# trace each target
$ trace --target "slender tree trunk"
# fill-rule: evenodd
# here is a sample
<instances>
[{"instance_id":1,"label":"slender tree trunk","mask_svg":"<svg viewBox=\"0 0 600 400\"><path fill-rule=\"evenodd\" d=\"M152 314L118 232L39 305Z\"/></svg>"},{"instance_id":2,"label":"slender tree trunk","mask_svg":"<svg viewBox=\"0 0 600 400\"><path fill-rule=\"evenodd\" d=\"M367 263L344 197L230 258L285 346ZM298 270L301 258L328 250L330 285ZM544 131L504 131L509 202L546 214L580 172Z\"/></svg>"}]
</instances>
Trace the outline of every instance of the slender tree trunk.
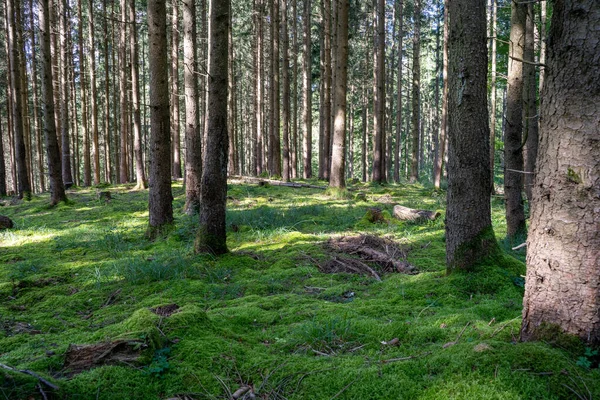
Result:
<instances>
[{"instance_id":1,"label":"slender tree trunk","mask_svg":"<svg viewBox=\"0 0 600 400\"><path fill-rule=\"evenodd\" d=\"M420 45L420 29L421 7L421 0L415 0L414 5L414 27L413 42L412 93L412 152L411 163L410 182L416 182L419 178L419 150L421 123L420 118Z\"/></svg>"},{"instance_id":2,"label":"slender tree trunk","mask_svg":"<svg viewBox=\"0 0 600 400\"><path fill-rule=\"evenodd\" d=\"M209 43L209 69L208 92L206 152L201 187L201 200L199 228L195 244L195 252L209 252L213 254L222 254L228 251L226 243L226 225L225 220L226 212L227 176L228 148L227 127L228 50L227 44L228 39L230 0L211 0L210 8Z\"/></svg>"},{"instance_id":3,"label":"slender tree trunk","mask_svg":"<svg viewBox=\"0 0 600 400\"><path fill-rule=\"evenodd\" d=\"M385 152L384 148L385 136L385 42L385 0L377 0L376 9L376 24L375 47L375 67L374 118L374 137L373 178L373 182L381 183L385 182Z\"/></svg>"},{"instance_id":4,"label":"slender tree trunk","mask_svg":"<svg viewBox=\"0 0 600 400\"><path fill-rule=\"evenodd\" d=\"M135 162L136 182L136 189L145 189L147 185L143 157L141 125L140 99L139 76L138 36L137 32L135 6L135 0L128 0L129 13L130 35L129 34L130 42L131 68L131 76L132 100L131 104L133 113L133 146Z\"/></svg>"},{"instance_id":5,"label":"slender tree trunk","mask_svg":"<svg viewBox=\"0 0 600 400\"><path fill-rule=\"evenodd\" d=\"M112 174L111 151L111 147L110 126L113 119L111 111L110 90L109 63L109 57L108 53L109 43L108 24L109 26L108 15L107 0L103 0L103 13L105 18L104 25L104 55L105 85L104 90L105 104L104 113L105 111L104 132L104 143L105 165L105 181L109 183L113 182L111 178Z\"/></svg>"},{"instance_id":6,"label":"slender tree trunk","mask_svg":"<svg viewBox=\"0 0 600 400\"><path fill-rule=\"evenodd\" d=\"M434 179L434 185L435 183L435 178L438 164L440 163L440 158L444 153L441 148L440 131L440 81L439 76L443 69L440 54L443 50L441 49L440 38L443 34L442 33L443 14L442 12L438 20L436 36L436 59L435 63L436 67L435 80L434 78L435 86L434 92L435 98L433 132L433 143L434 147L433 162L433 168L432 175ZM442 86L443 84L443 77L442 79Z\"/></svg>"},{"instance_id":7,"label":"slender tree trunk","mask_svg":"<svg viewBox=\"0 0 600 400\"><path fill-rule=\"evenodd\" d=\"M171 37L172 41L171 52L171 125L172 147L172 177L179 180L182 176L181 169L180 144L180 130L179 107L179 18L179 0L171 0L172 10Z\"/></svg>"},{"instance_id":8,"label":"slender tree trunk","mask_svg":"<svg viewBox=\"0 0 600 400\"><path fill-rule=\"evenodd\" d=\"M228 107L228 112L229 118L227 119L228 127L229 150L228 157L228 170L230 174L237 174L237 159L236 130L237 126L236 121L237 116L236 109L236 86L234 82L236 72L234 66L234 48L232 26L232 16L230 12L229 16L230 20L228 30Z\"/></svg>"},{"instance_id":9,"label":"slender tree trunk","mask_svg":"<svg viewBox=\"0 0 600 400\"><path fill-rule=\"evenodd\" d=\"M330 178L330 187L344 189L346 186L344 170L345 166L346 134L346 107L347 85L348 42L349 0L338 0L338 11L336 20L337 24L337 44L336 48L337 52L336 62L335 69L336 67L335 107L334 112L335 120L333 136L332 158L332 162Z\"/></svg>"},{"instance_id":10,"label":"slender tree trunk","mask_svg":"<svg viewBox=\"0 0 600 400\"><path fill-rule=\"evenodd\" d=\"M281 153L280 130L280 95L279 48L279 0L271 0L271 14L272 18L271 25L271 42L272 46L271 51L272 78L271 87L271 120L269 150L269 158L271 166L270 173L271 176L281 176Z\"/></svg>"},{"instance_id":11,"label":"slender tree trunk","mask_svg":"<svg viewBox=\"0 0 600 400\"><path fill-rule=\"evenodd\" d=\"M18 43L16 30L20 23L20 11L17 3L13 0L8 0L6 6L8 33L7 35L10 54L9 58L12 101L13 120L12 118L18 186L18 192L17 194L19 198L31 199L31 186L27 164L24 133L24 117L22 107L21 95L20 58L21 55L19 49L23 48Z\"/></svg>"},{"instance_id":12,"label":"slender tree trunk","mask_svg":"<svg viewBox=\"0 0 600 400\"><path fill-rule=\"evenodd\" d=\"M55 113L55 117L59 146L61 153L61 160L62 158L62 140L60 136L62 132L61 120L61 116L60 114L62 105L61 100L61 89L60 80L61 74L60 61L61 57L57 31L60 24L60 18L58 17L61 1L62 0L49 0L49 20L51 40L50 44L51 48L51 56L53 71L53 76Z\"/></svg>"},{"instance_id":13,"label":"slender tree trunk","mask_svg":"<svg viewBox=\"0 0 600 400\"><path fill-rule=\"evenodd\" d=\"M120 111L120 141L119 174L119 183L125 183L129 181L128 174L129 170L128 161L128 147L129 127L128 108L129 106L127 92L128 94L127 75L127 22L126 0L120 0L121 21L121 26L119 40L119 89Z\"/></svg>"},{"instance_id":14,"label":"slender tree trunk","mask_svg":"<svg viewBox=\"0 0 600 400\"><path fill-rule=\"evenodd\" d=\"M303 75L303 134L304 132L303 145L304 150L303 159L303 175L304 179L312 178L312 112L311 67L312 63L311 58L311 21L310 17L311 13L311 0L304 0L304 12L303 16L304 28L304 42Z\"/></svg>"},{"instance_id":15,"label":"slender tree trunk","mask_svg":"<svg viewBox=\"0 0 600 400\"><path fill-rule=\"evenodd\" d=\"M521 336L523 341L555 339L548 337L549 327L557 328L561 331L579 337L590 346L598 346L600 342L600 267L599 259L600 239L600 199L598 192L600 177L598 119L600 112L600 33L600 9L596 0L561 0L555 1L549 38L547 67L541 106L539 151L537 161L532 205L531 222L527 246L527 270Z\"/></svg>"},{"instance_id":16,"label":"slender tree trunk","mask_svg":"<svg viewBox=\"0 0 600 400\"><path fill-rule=\"evenodd\" d=\"M98 185L101 181L100 158L99 136L98 117L98 105L96 79L96 67L95 58L96 50L95 43L94 20L93 16L94 4L94 0L89 0L88 18L89 28L88 38L89 52L89 62L88 62L90 81L91 107L91 125L92 147L93 171L93 175L94 185Z\"/></svg>"},{"instance_id":17,"label":"slender tree trunk","mask_svg":"<svg viewBox=\"0 0 600 400\"><path fill-rule=\"evenodd\" d=\"M291 176L290 165L290 107L290 89L289 66L289 46L288 23L287 11L288 7L288 0L281 0L281 15L282 51L283 62L282 71L282 117L283 139L283 181L289 181Z\"/></svg>"},{"instance_id":18,"label":"slender tree trunk","mask_svg":"<svg viewBox=\"0 0 600 400\"><path fill-rule=\"evenodd\" d=\"M37 86L38 82L37 63L37 57L35 53L31 55L32 83L33 120L36 142L36 147L38 171L38 179L41 192L46 192L46 181L45 172L41 131L42 131L39 115L39 110L38 91ZM29 25L31 37L31 48L36 50L35 32L33 0L29 0L30 17L29 21Z\"/></svg>"},{"instance_id":19,"label":"slender tree trunk","mask_svg":"<svg viewBox=\"0 0 600 400\"><path fill-rule=\"evenodd\" d=\"M451 0L449 4L449 55L449 93L457 94L449 97L449 130L448 183L446 227L447 272L458 270L470 270L484 259L498 250L491 222L489 144L489 122L487 106L487 60L485 4L477 0Z\"/></svg>"},{"instance_id":20,"label":"slender tree trunk","mask_svg":"<svg viewBox=\"0 0 600 400\"><path fill-rule=\"evenodd\" d=\"M524 158L524 171L529 173L524 174L524 186L528 201L531 205L535 165L538 149L538 124L537 91L536 73L534 64L523 63L523 77L524 85L523 98L524 108L523 113L524 129L525 135L523 152ZM527 4L527 15L525 39L524 54L524 60L532 63L535 61L534 38L534 8L532 3Z\"/></svg>"},{"instance_id":21,"label":"slender tree trunk","mask_svg":"<svg viewBox=\"0 0 600 400\"><path fill-rule=\"evenodd\" d=\"M362 129L361 152L361 164L362 172L361 170L362 181L365 182L367 181L367 158L368 147L367 143L368 135L368 121L369 117L368 112L368 99L367 78L367 74L365 73L362 84L363 88L362 105ZM366 61L369 57L368 50L365 61L365 72L367 68L368 64Z\"/></svg>"},{"instance_id":22,"label":"slender tree trunk","mask_svg":"<svg viewBox=\"0 0 600 400\"><path fill-rule=\"evenodd\" d=\"M395 139L396 143L394 157L394 181L399 184L400 181L401 151L402 116L402 90L403 86L402 82L403 72L403 38L404 34L403 25L403 0L396 0L397 11L396 12L398 20L398 63L397 86L397 105Z\"/></svg>"},{"instance_id":23,"label":"slender tree trunk","mask_svg":"<svg viewBox=\"0 0 600 400\"><path fill-rule=\"evenodd\" d=\"M81 102L82 106L81 115L81 120L84 151L83 157L84 161L84 186L91 186L91 150L88 126L87 79L85 68L84 49L83 41L84 33L84 25L82 6L82 0L78 0L78 16L79 24L78 41L80 82ZM69 122L67 109L61 111L63 120L61 124L63 131L62 139L63 141L63 165L64 167L65 149L65 143L68 149L68 143L64 142L68 139L68 131L67 129ZM63 103L67 105L68 97L63 92ZM63 84L64 92L68 91L66 80ZM63 0L63 5L65 11L67 8L67 1ZM63 172L63 179L68 186L67 178ZM63 53L66 59L66 50L63 48ZM63 18L66 18L66 12L62 13ZM61 35L61 43L65 35ZM74 114L77 113L73 109Z\"/></svg>"},{"instance_id":24,"label":"slender tree trunk","mask_svg":"<svg viewBox=\"0 0 600 400\"><path fill-rule=\"evenodd\" d=\"M255 165L255 173L257 176L262 174L263 160L263 82L263 70L264 66L263 51L263 0L256 0L256 21L255 25L256 29L255 60L255 117L256 124L255 133L255 157L254 161Z\"/></svg>"},{"instance_id":25,"label":"slender tree trunk","mask_svg":"<svg viewBox=\"0 0 600 400\"><path fill-rule=\"evenodd\" d=\"M184 210L187 214L198 213L200 204L200 181L202 173L202 140L199 128L198 98L197 69L196 30L196 17L195 0L183 0L183 16L184 76L185 98L185 141L186 145L185 166L185 174L186 202Z\"/></svg>"},{"instance_id":26,"label":"slender tree trunk","mask_svg":"<svg viewBox=\"0 0 600 400\"><path fill-rule=\"evenodd\" d=\"M291 178L295 179L298 178L298 153L299 145L298 138L298 129L299 125L298 116L298 60L299 48L297 22L298 18L297 9L297 0L292 0L292 11L293 21L292 25L293 37L293 58L292 75L293 73L292 84L292 134L290 150L291 154L290 160L291 164Z\"/></svg>"},{"instance_id":27,"label":"slender tree trunk","mask_svg":"<svg viewBox=\"0 0 600 400\"><path fill-rule=\"evenodd\" d=\"M166 10L166 0L149 0L147 9L148 19L149 51L151 129L151 145L149 187L149 224L147 235L152 239L166 233L173 221L170 157L170 134L169 95L167 49Z\"/></svg>"},{"instance_id":28,"label":"slender tree trunk","mask_svg":"<svg viewBox=\"0 0 600 400\"><path fill-rule=\"evenodd\" d=\"M495 176L495 153L496 119L496 111L497 103L496 96L497 64L496 60L497 54L497 40L496 36L497 32L497 0L491 0L492 11L491 16L491 35L490 33L491 41L491 76L490 117L490 160L492 184L491 188L493 194L495 192L494 180Z\"/></svg>"},{"instance_id":29,"label":"slender tree trunk","mask_svg":"<svg viewBox=\"0 0 600 400\"><path fill-rule=\"evenodd\" d=\"M50 45L49 8L48 0L38 0L39 16L40 49L42 62L41 67L41 76L43 107L43 122L47 154L49 178L51 197L50 201L52 205L56 205L61 201L67 201L62 176L62 171L60 153L56 132L56 126L55 122L52 68Z\"/></svg>"},{"instance_id":30,"label":"slender tree trunk","mask_svg":"<svg viewBox=\"0 0 600 400\"><path fill-rule=\"evenodd\" d=\"M525 235L526 231L524 208L522 195L523 185L523 176L522 172L524 167L522 146L523 114L523 59L527 5L513 2L511 8L511 20L509 60L506 120L505 143L505 158L504 185L506 208L507 236L511 239Z\"/></svg>"}]
</instances>

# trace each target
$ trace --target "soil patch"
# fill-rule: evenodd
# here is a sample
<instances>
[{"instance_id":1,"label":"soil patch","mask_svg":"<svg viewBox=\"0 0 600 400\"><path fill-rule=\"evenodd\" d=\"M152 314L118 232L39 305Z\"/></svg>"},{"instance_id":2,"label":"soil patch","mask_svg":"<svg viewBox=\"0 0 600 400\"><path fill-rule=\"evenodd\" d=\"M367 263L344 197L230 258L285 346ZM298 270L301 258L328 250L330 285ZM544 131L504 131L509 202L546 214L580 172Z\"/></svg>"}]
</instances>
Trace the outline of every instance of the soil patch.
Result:
<instances>
[{"instance_id":1,"label":"soil patch","mask_svg":"<svg viewBox=\"0 0 600 400\"><path fill-rule=\"evenodd\" d=\"M323 273L353 273L373 276L376 280L381 280L379 275L383 273L400 273L413 274L417 273L417 269L406 261L406 251L393 241L389 239L371 235L362 235L358 236L349 236L327 240L325 247L329 252L330 258L326 261L318 264L319 268Z\"/></svg>"},{"instance_id":2,"label":"soil patch","mask_svg":"<svg viewBox=\"0 0 600 400\"><path fill-rule=\"evenodd\" d=\"M63 367L69 377L102 365L110 365L129 364L137 362L140 357L142 352L147 346L145 343L138 341L118 340L112 342L78 346L78 345L71 344L67 350Z\"/></svg>"},{"instance_id":3,"label":"soil patch","mask_svg":"<svg viewBox=\"0 0 600 400\"><path fill-rule=\"evenodd\" d=\"M179 310L179 306L178 305L173 303L173 304L164 305L149 309L152 311L152 312L160 316L164 317L168 317L175 313Z\"/></svg>"}]
</instances>

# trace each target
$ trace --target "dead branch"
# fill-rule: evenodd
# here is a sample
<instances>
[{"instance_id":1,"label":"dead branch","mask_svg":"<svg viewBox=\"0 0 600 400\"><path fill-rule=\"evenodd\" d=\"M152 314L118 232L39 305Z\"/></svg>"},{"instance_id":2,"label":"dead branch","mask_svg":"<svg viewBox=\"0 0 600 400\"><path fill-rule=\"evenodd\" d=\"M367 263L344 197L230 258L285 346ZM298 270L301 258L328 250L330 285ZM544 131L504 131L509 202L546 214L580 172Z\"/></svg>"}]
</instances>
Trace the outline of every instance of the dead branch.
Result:
<instances>
[{"instance_id":1,"label":"dead branch","mask_svg":"<svg viewBox=\"0 0 600 400\"><path fill-rule=\"evenodd\" d=\"M467 327L470 325L470 322L467 322L467 323L463 328L454 342L449 342L443 345L443 348L447 348L452 346L458 343L458 342L462 336Z\"/></svg>"},{"instance_id":2,"label":"dead branch","mask_svg":"<svg viewBox=\"0 0 600 400\"><path fill-rule=\"evenodd\" d=\"M424 357L433 353L432 351L417 355L406 356L408 357L395 358L384 360L381 361L382 364L385 364L393 362L405 361L417 358Z\"/></svg>"},{"instance_id":3,"label":"dead branch","mask_svg":"<svg viewBox=\"0 0 600 400\"><path fill-rule=\"evenodd\" d=\"M42 383L52 389L58 391L59 387L45 379L39 375L31 371L27 370L19 370L17 369L4 364L0 363L0 368L2 368L11 371L29 375L32 376L36 378Z\"/></svg>"}]
</instances>

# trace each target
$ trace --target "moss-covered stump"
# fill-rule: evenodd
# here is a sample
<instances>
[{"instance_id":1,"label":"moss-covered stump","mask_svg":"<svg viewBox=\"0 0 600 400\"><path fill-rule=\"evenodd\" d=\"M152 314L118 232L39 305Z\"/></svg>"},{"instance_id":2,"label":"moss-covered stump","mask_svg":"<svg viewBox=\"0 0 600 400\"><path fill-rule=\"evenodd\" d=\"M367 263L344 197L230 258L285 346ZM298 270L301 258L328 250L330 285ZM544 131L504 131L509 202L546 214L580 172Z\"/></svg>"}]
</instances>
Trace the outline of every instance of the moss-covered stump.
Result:
<instances>
[{"instance_id":1,"label":"moss-covered stump","mask_svg":"<svg viewBox=\"0 0 600 400\"><path fill-rule=\"evenodd\" d=\"M2 230L9 229L14 227L14 223L13 222L10 218L6 216L0 215L0 230Z\"/></svg>"}]
</instances>

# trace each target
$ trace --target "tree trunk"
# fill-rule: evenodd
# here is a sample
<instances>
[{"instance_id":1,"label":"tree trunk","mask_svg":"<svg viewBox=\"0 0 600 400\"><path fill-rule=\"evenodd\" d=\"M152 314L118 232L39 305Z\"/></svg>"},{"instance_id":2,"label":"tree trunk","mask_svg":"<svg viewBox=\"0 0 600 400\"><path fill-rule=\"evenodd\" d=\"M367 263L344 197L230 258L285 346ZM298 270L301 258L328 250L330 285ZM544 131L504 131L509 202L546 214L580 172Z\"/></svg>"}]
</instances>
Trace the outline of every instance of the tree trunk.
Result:
<instances>
[{"instance_id":1,"label":"tree trunk","mask_svg":"<svg viewBox=\"0 0 600 400\"><path fill-rule=\"evenodd\" d=\"M290 117L291 113L290 108L290 88L289 65L289 47L288 22L287 12L288 0L281 0L281 8L282 54L283 59L282 74L282 116L283 138L283 181L289 181L291 176L290 159Z\"/></svg>"},{"instance_id":2,"label":"tree trunk","mask_svg":"<svg viewBox=\"0 0 600 400\"><path fill-rule=\"evenodd\" d=\"M505 158L504 185L506 209L507 235L511 241L526 234L525 214L522 196L523 184L523 178L522 174L523 168L522 133L523 127L523 62L523 54L527 8L526 4L511 2L511 18L510 41L507 98L505 142Z\"/></svg>"},{"instance_id":3,"label":"tree trunk","mask_svg":"<svg viewBox=\"0 0 600 400\"><path fill-rule=\"evenodd\" d=\"M600 177L600 142L598 138L598 117L600 110L600 32L596 27L600 26L600 11L595 0L560 0L555 2L548 44L547 65L541 108L539 149L533 195L530 232L528 238L527 269L521 337L524 341L554 339L547 337L548 328L557 327L562 331L579 337L590 345L600 345L600 267L598 250L600 246L600 199L598 192Z\"/></svg>"},{"instance_id":4,"label":"tree trunk","mask_svg":"<svg viewBox=\"0 0 600 400\"><path fill-rule=\"evenodd\" d=\"M32 80L33 121L36 141L36 147L38 170L39 173L38 178L41 192L46 192L46 182L42 142L41 131L42 131L39 114L39 106L37 84L38 80L37 69L37 58L35 54L32 54L31 58ZM33 0L29 0L30 16L29 25L31 37L31 48L36 49L34 16L33 7Z\"/></svg>"},{"instance_id":5,"label":"tree trunk","mask_svg":"<svg viewBox=\"0 0 600 400\"><path fill-rule=\"evenodd\" d=\"M129 105L127 95L128 91L127 78L127 43L126 39L127 31L127 22L126 0L120 0L121 19L122 20L119 39L119 73L120 77L119 84L120 116L120 142L119 175L119 183L125 183L129 181L128 176L129 167L128 166L128 148L129 126L128 109Z\"/></svg>"},{"instance_id":6,"label":"tree trunk","mask_svg":"<svg viewBox=\"0 0 600 400\"><path fill-rule=\"evenodd\" d=\"M88 20L89 24L89 32L88 36L89 42L89 77L90 75L91 112L92 150L94 185L98 185L101 179L100 170L100 155L99 138L98 115L98 102L97 97L96 74L95 54L96 50L95 45L95 38L93 13L94 7L94 0L89 0Z\"/></svg>"},{"instance_id":7,"label":"tree trunk","mask_svg":"<svg viewBox=\"0 0 600 400\"><path fill-rule=\"evenodd\" d=\"M104 22L104 46L103 50L104 60L105 79L104 88L105 106L104 110L105 114L104 129L104 143L105 165L105 182L112 183L111 174L111 170L112 166L111 161L111 154L110 145L111 141L110 136L110 126L112 118L111 110L110 91L109 62L108 50L109 46L108 26L109 22L106 18ZM103 13L105 18L109 17L108 16L107 0L103 0Z\"/></svg>"},{"instance_id":8,"label":"tree trunk","mask_svg":"<svg viewBox=\"0 0 600 400\"><path fill-rule=\"evenodd\" d=\"M171 51L171 124L172 148L172 177L179 180L182 176L181 169L180 144L180 130L179 107L179 18L179 0L171 0L172 8L171 37L172 40Z\"/></svg>"},{"instance_id":9,"label":"tree trunk","mask_svg":"<svg viewBox=\"0 0 600 400\"><path fill-rule=\"evenodd\" d=\"M523 63L524 87L523 98L524 108L523 113L524 129L525 135L523 152L524 158L524 171L530 172L524 175L524 186L528 201L531 205L534 171L538 148L538 131L537 86L535 66L529 63ZM532 3L527 4L527 16L524 53L523 59L532 63L535 61L534 38L534 8Z\"/></svg>"},{"instance_id":10,"label":"tree trunk","mask_svg":"<svg viewBox=\"0 0 600 400\"><path fill-rule=\"evenodd\" d=\"M294 179L298 178L298 147L298 129L299 125L298 116L298 60L299 48L297 22L298 18L297 9L297 0L292 0L292 11L293 21L292 25L293 37L293 41L292 45L293 49L293 61L292 72L293 76L292 81L292 115L291 119L292 127L291 143L290 148L291 178Z\"/></svg>"},{"instance_id":11,"label":"tree trunk","mask_svg":"<svg viewBox=\"0 0 600 400\"><path fill-rule=\"evenodd\" d=\"M135 7L135 0L128 0L129 14L129 22L131 27L130 34L131 74L132 96L132 100L131 104L133 113L133 146L135 161L136 183L136 189L145 189L147 186L145 170L144 166L141 133L140 93L139 82L139 73L138 40Z\"/></svg>"},{"instance_id":12,"label":"tree trunk","mask_svg":"<svg viewBox=\"0 0 600 400\"><path fill-rule=\"evenodd\" d=\"M210 7L209 42L209 67L207 121L207 136L205 158L201 186L201 199L199 227L195 243L195 252L208 252L214 254L222 254L228 251L226 241L226 220L227 168L228 156L227 105L228 75L227 71L228 61L228 37L230 5L230 0L211 0Z\"/></svg>"},{"instance_id":13,"label":"tree trunk","mask_svg":"<svg viewBox=\"0 0 600 400\"><path fill-rule=\"evenodd\" d=\"M396 0L397 12L396 10L399 25L398 28L398 65L397 88L397 101L396 124L395 139L396 143L394 151L394 182L400 183L401 147L402 117L402 92L403 84L402 86L403 66L403 38L404 34L403 27L403 0Z\"/></svg>"},{"instance_id":14,"label":"tree trunk","mask_svg":"<svg viewBox=\"0 0 600 400\"><path fill-rule=\"evenodd\" d=\"M49 178L51 197L51 204L55 205L62 201L67 201L62 177L60 151L56 134L56 128L54 108L54 101L51 54L50 47L50 42L49 7L48 0L38 0L39 14L39 28L41 60L41 76L43 108L43 121L44 133L47 154Z\"/></svg>"},{"instance_id":15,"label":"tree trunk","mask_svg":"<svg viewBox=\"0 0 600 400\"><path fill-rule=\"evenodd\" d=\"M336 49L337 53L335 69L336 68L335 106L334 113L335 119L333 137L332 158L332 162L330 178L330 187L341 189L346 187L344 172L345 164L346 136L346 108L347 86L348 41L349 5L349 0L338 0L338 11L336 20L337 24L337 44Z\"/></svg>"},{"instance_id":16,"label":"tree trunk","mask_svg":"<svg viewBox=\"0 0 600 400\"><path fill-rule=\"evenodd\" d=\"M255 18L256 40L254 52L255 84L255 97L254 101L255 117L255 125L254 140L255 146L254 155L255 173L258 177L262 173L263 159L263 115L262 111L263 107L263 83L262 85L264 61L263 56L263 0L255 0Z\"/></svg>"},{"instance_id":17,"label":"tree trunk","mask_svg":"<svg viewBox=\"0 0 600 400\"><path fill-rule=\"evenodd\" d=\"M78 42L80 82L81 104L81 122L84 151L83 157L84 161L84 180L83 185L87 187L91 185L91 152L88 125L87 88L84 53L84 24L82 6L82 0L78 0L78 19L79 23ZM66 43L63 45L66 35L61 33L61 46L63 53L63 81L61 85L63 88L63 101L64 109L61 109L62 125L63 168L65 168L65 158L70 157L65 154L65 149L69 149L68 140L69 135L68 128L69 123L68 98L68 83L66 79L66 68L64 67L67 63L67 48ZM66 174L70 174L71 167L69 164L69 172L63 171L63 179L67 188L72 179L68 179ZM63 0L63 7L62 18L65 19L64 23L66 26L66 20L67 0ZM77 112L73 109L74 117ZM62 32L67 32L65 27Z\"/></svg>"},{"instance_id":18,"label":"tree trunk","mask_svg":"<svg viewBox=\"0 0 600 400\"><path fill-rule=\"evenodd\" d=\"M271 66L272 70L271 79L271 121L269 146L270 176L281 176L281 154L280 131L280 84L279 80L280 76L279 67L279 0L271 0Z\"/></svg>"},{"instance_id":19,"label":"tree trunk","mask_svg":"<svg viewBox=\"0 0 600 400\"><path fill-rule=\"evenodd\" d=\"M3 143L4 139L3 137L4 133L3 128L2 119L0 116L0 196L7 196L7 189L6 172L4 152L4 145Z\"/></svg>"},{"instance_id":20,"label":"tree trunk","mask_svg":"<svg viewBox=\"0 0 600 400\"><path fill-rule=\"evenodd\" d=\"M454 0L449 2L449 93L456 94L449 97L449 126L448 183L446 225L447 268L449 273L458 270L469 270L486 258L498 250L491 222L489 155L489 120L487 116L487 60L485 4L477 0Z\"/></svg>"},{"instance_id":21,"label":"tree trunk","mask_svg":"<svg viewBox=\"0 0 600 400\"><path fill-rule=\"evenodd\" d=\"M304 0L304 11L303 15L304 29L303 35L304 43L304 53L302 73L303 75L303 129L304 136L303 141L304 154L303 155L303 175L304 179L308 179L312 178L312 105L311 101L312 95L311 84L311 67L312 63L311 58L311 21L310 17L311 13L311 0Z\"/></svg>"},{"instance_id":22,"label":"tree trunk","mask_svg":"<svg viewBox=\"0 0 600 400\"><path fill-rule=\"evenodd\" d=\"M188 214L198 213L200 204L200 181L202 173L202 140L199 128L198 101L198 89L196 75L197 69L196 40L196 17L195 0L183 0L183 35L184 57L185 115L185 141L186 145L185 166L185 174L186 202L183 210Z\"/></svg>"},{"instance_id":23,"label":"tree trunk","mask_svg":"<svg viewBox=\"0 0 600 400\"><path fill-rule=\"evenodd\" d=\"M151 130L151 143L149 185L149 224L147 235L152 239L166 233L173 221L170 157L171 150L170 141L169 89L168 78L167 45L166 16L166 0L149 0L147 10L148 18L150 90Z\"/></svg>"},{"instance_id":24,"label":"tree trunk","mask_svg":"<svg viewBox=\"0 0 600 400\"><path fill-rule=\"evenodd\" d=\"M376 9L376 24L375 47L375 64L374 68L375 72L374 113L374 125L373 174L373 182L381 183L385 182L385 152L384 148L385 134L385 68L385 0L377 0Z\"/></svg>"},{"instance_id":25,"label":"tree trunk","mask_svg":"<svg viewBox=\"0 0 600 400\"><path fill-rule=\"evenodd\" d=\"M413 74L412 85L412 152L411 163L410 182L416 182L419 178L419 150L421 121L420 120L420 34L421 0L415 0L414 7L414 23L413 46L413 63L412 70Z\"/></svg>"},{"instance_id":26,"label":"tree trunk","mask_svg":"<svg viewBox=\"0 0 600 400\"><path fill-rule=\"evenodd\" d=\"M443 14L442 12L437 21L436 41L435 76L434 80L435 84L434 95L435 97L433 129L433 143L434 147L433 152L433 169L432 174L434 178L434 184L438 164L440 163L440 157L442 157L444 152L441 148L442 144L440 138L440 83L439 78L441 68L443 71L443 62L440 62L440 51L441 53L440 38L441 34L440 30L443 20ZM443 76L442 78L442 86L443 84Z\"/></svg>"},{"instance_id":27,"label":"tree trunk","mask_svg":"<svg viewBox=\"0 0 600 400\"><path fill-rule=\"evenodd\" d=\"M236 174L239 172L237 168L237 161L238 157L237 150L237 129L236 118L237 120L236 103L236 85L234 84L235 76L234 49L231 14L230 12L229 17L230 18L228 32L228 107L228 113L229 117L227 121L228 125L229 152L228 155L228 170L230 174Z\"/></svg>"},{"instance_id":28,"label":"tree trunk","mask_svg":"<svg viewBox=\"0 0 600 400\"><path fill-rule=\"evenodd\" d=\"M491 75L490 79L491 83L490 108L490 165L492 184L491 188L492 194L495 193L494 179L495 177L495 154L496 120L496 98L497 62L496 63L497 51L497 0L491 0L492 4L491 23Z\"/></svg>"},{"instance_id":29,"label":"tree trunk","mask_svg":"<svg viewBox=\"0 0 600 400\"><path fill-rule=\"evenodd\" d=\"M20 51L21 47L17 39L16 28L19 24L19 16L20 12L15 0L8 0L6 4L7 22L8 30L7 35L9 51L10 79L12 100L12 122L14 141L18 188L17 194L19 198L31 199L31 185L27 165L27 161L23 128L24 124L23 119L24 119L21 100Z\"/></svg>"}]
</instances>

